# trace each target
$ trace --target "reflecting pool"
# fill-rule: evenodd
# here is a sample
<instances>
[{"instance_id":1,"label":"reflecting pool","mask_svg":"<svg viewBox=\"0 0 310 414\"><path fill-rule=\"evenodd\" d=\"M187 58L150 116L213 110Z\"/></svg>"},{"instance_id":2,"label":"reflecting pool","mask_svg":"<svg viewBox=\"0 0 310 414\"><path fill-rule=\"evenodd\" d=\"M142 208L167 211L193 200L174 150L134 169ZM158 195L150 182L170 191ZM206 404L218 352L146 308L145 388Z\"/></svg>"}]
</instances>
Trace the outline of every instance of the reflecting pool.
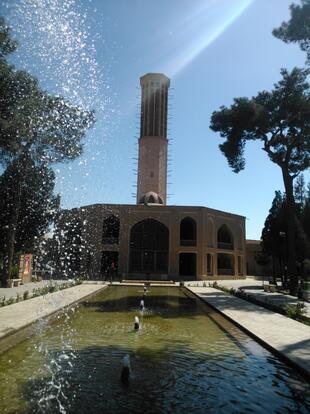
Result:
<instances>
[{"instance_id":1,"label":"reflecting pool","mask_svg":"<svg viewBox=\"0 0 310 414\"><path fill-rule=\"evenodd\" d=\"M44 320L37 326L37 334L8 351L0 357L0 413L182 413L308 413L310 409L310 397L309 386L303 378L194 296L185 289L161 287L151 287L143 297L143 287L113 287L106 289L77 307L67 311L56 321L49 324ZM130 359L131 373L128 385L121 382L122 360L127 353ZM140 319L140 330L134 330L135 315ZM143 298L145 310L140 311L140 303Z\"/></svg>"}]
</instances>

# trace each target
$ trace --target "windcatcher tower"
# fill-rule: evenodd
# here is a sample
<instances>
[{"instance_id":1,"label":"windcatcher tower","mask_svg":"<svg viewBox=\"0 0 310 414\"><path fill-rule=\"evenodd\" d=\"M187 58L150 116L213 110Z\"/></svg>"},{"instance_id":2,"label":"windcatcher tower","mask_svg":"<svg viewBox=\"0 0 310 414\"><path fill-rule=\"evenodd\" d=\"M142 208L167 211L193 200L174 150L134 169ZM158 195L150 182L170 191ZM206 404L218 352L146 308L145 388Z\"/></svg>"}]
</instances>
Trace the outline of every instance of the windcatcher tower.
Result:
<instances>
[{"instance_id":1,"label":"windcatcher tower","mask_svg":"<svg viewBox=\"0 0 310 414\"><path fill-rule=\"evenodd\" d=\"M139 148L138 171L137 194L137 204L166 204L167 188L167 154L168 148L167 129L168 91L170 84L170 80L164 74L150 73L140 77L141 93L141 114L140 129Z\"/></svg>"}]
</instances>

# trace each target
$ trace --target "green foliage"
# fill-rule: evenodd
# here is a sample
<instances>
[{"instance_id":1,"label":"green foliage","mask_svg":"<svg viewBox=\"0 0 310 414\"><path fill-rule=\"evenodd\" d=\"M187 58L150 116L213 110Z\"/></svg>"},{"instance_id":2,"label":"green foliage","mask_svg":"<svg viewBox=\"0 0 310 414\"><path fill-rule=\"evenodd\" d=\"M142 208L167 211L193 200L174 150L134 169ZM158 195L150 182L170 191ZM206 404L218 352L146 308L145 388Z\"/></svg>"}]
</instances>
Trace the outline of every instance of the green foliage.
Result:
<instances>
[{"instance_id":1,"label":"green foliage","mask_svg":"<svg viewBox=\"0 0 310 414\"><path fill-rule=\"evenodd\" d=\"M14 265L11 269L10 276L11 279L17 279L19 276L19 267L18 265Z\"/></svg>"},{"instance_id":2,"label":"green foliage","mask_svg":"<svg viewBox=\"0 0 310 414\"><path fill-rule=\"evenodd\" d=\"M0 59L1 59L5 56L11 53L15 50L17 46L17 42L11 39L11 29L7 26L3 17L0 17Z\"/></svg>"},{"instance_id":3,"label":"green foliage","mask_svg":"<svg viewBox=\"0 0 310 414\"><path fill-rule=\"evenodd\" d=\"M233 105L229 108L223 106L212 114L210 127L224 138L225 142L220 145L220 149L226 157L231 168L237 173L245 167L244 149L247 142L252 141L258 141L262 143L264 149L271 161L278 165L281 169L286 195L287 244L288 258L288 269L290 277L290 290L293 295L297 292L298 282L296 264L296 214L293 190L293 180L302 172L310 168L310 87L306 80L309 73L308 70L295 68L289 73L285 68L281 70L282 77L271 92L263 91L252 98L236 98Z\"/></svg>"},{"instance_id":4,"label":"green foliage","mask_svg":"<svg viewBox=\"0 0 310 414\"><path fill-rule=\"evenodd\" d=\"M30 295L28 290L24 291L22 295L18 294L17 294L15 298L13 297L7 299L4 297L0 298L0 307L6 306L15 303L25 300L37 297L51 293L61 290L62 290L79 285L83 283L81 279L77 279L75 280L71 280L67 282L65 282L61 284L50 284L41 288L39 288L33 289L31 295Z\"/></svg>"},{"instance_id":5,"label":"green foliage","mask_svg":"<svg viewBox=\"0 0 310 414\"><path fill-rule=\"evenodd\" d=\"M304 303L298 301L297 304L288 304L283 307L257 299L251 295L246 293L241 289L230 288L220 285L216 282L208 284L214 288L220 290L226 293L237 297L260 306L262 306L274 312L280 312L286 316L304 323L309 325L309 322L304 320L303 316L306 312L306 308Z\"/></svg>"},{"instance_id":6,"label":"green foliage","mask_svg":"<svg viewBox=\"0 0 310 414\"><path fill-rule=\"evenodd\" d=\"M302 318L306 311L304 302L297 302L297 304L287 304L284 309L287 316L293 319L298 320Z\"/></svg>"},{"instance_id":7,"label":"green foliage","mask_svg":"<svg viewBox=\"0 0 310 414\"><path fill-rule=\"evenodd\" d=\"M273 35L282 40L287 43L298 43L301 49L307 53L308 64L310 61L310 0L301 0L301 5L292 4L290 7L291 13L291 19L287 22L283 22L279 28L273 30Z\"/></svg>"},{"instance_id":8,"label":"green foliage","mask_svg":"<svg viewBox=\"0 0 310 414\"><path fill-rule=\"evenodd\" d=\"M304 175L300 174L296 179L294 187L294 194L297 211L297 213L301 213L306 200L306 195L305 182Z\"/></svg>"},{"instance_id":9,"label":"green foliage","mask_svg":"<svg viewBox=\"0 0 310 414\"><path fill-rule=\"evenodd\" d=\"M82 141L86 131L94 123L94 114L79 107L72 105L61 97L51 95L41 90L36 79L27 73L16 69L5 61L0 59L0 87L2 92L0 99L0 162L5 163L10 162L12 158L19 157L26 152L37 162L49 163L56 162L62 162L74 159L82 153Z\"/></svg>"},{"instance_id":10,"label":"green foliage","mask_svg":"<svg viewBox=\"0 0 310 414\"><path fill-rule=\"evenodd\" d=\"M0 20L0 162L6 169L1 181L2 187L1 192L5 194L6 202L2 202L0 220L1 224L0 243L4 259L3 284L7 280L13 260L15 248L28 249L33 247L34 243L42 234L52 219L52 213L59 204L59 200L52 194L54 186L54 173L49 169L50 163L71 161L81 154L83 149L83 140L87 130L94 124L94 113L72 104L60 96L54 96L40 88L37 80L28 73L18 70L6 61L5 56L16 49L16 42L10 38L10 30L6 25L3 19Z\"/></svg>"},{"instance_id":11,"label":"green foliage","mask_svg":"<svg viewBox=\"0 0 310 414\"><path fill-rule=\"evenodd\" d=\"M19 211L15 240L15 247L17 251L32 252L54 218L59 208L59 196L54 195L55 175L53 171L44 164L36 164L29 158L24 159L22 166L23 174L24 178L21 187L21 203ZM0 233L4 234L9 225L11 217L16 206L14 200L14 191L16 184L16 178L20 173L21 163L17 160L12 162L0 178ZM4 253L5 249L5 240L2 236L0 239L0 252Z\"/></svg>"},{"instance_id":12,"label":"green foliage","mask_svg":"<svg viewBox=\"0 0 310 414\"><path fill-rule=\"evenodd\" d=\"M285 236L287 231L286 218L285 204L285 200L280 191L276 191L275 196L270 209L269 214L266 219L264 227L262 231L262 249L265 254L279 259L283 259L286 255L286 243Z\"/></svg>"},{"instance_id":13,"label":"green foliage","mask_svg":"<svg viewBox=\"0 0 310 414\"><path fill-rule=\"evenodd\" d=\"M309 71L295 68L290 73L286 70L282 69L282 80L276 84L274 90L270 92L263 91L253 98L236 98L233 105L229 108L223 106L212 114L210 128L216 132L220 132L220 136L227 140L219 146L234 172L238 172L245 167L244 151L246 142L251 141L262 141L264 150L272 161L288 172L292 177L310 167L310 144L309 140L310 130L310 85L305 81Z\"/></svg>"},{"instance_id":14,"label":"green foliage","mask_svg":"<svg viewBox=\"0 0 310 414\"><path fill-rule=\"evenodd\" d=\"M262 242L262 258L272 257L273 263L274 277L278 274L285 275L284 267L288 261L287 252L288 248L287 243L287 232L288 234L287 218L286 201L284 196L280 191L276 191L272 206L266 219L261 238ZM310 257L310 240L307 234L307 227L304 222L305 205L309 202L306 195L304 179L300 178L295 185L295 196L297 203L295 221L296 258L298 266L298 271L302 276L303 270L303 264L306 259Z\"/></svg>"}]
</instances>

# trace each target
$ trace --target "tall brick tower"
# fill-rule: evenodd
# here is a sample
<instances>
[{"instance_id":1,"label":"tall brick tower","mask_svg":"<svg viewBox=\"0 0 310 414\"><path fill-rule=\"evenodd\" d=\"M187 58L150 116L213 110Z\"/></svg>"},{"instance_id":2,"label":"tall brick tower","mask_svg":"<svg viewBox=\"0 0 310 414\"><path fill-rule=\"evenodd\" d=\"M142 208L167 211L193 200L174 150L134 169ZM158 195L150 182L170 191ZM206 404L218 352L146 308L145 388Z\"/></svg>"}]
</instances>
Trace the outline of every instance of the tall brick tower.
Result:
<instances>
[{"instance_id":1,"label":"tall brick tower","mask_svg":"<svg viewBox=\"0 0 310 414\"><path fill-rule=\"evenodd\" d=\"M141 96L141 112L138 165L137 200L137 204L166 204L167 178L167 152L168 148L167 129L168 89L170 85L170 80L165 75L156 73L150 73L140 77L140 83L142 91Z\"/></svg>"}]
</instances>

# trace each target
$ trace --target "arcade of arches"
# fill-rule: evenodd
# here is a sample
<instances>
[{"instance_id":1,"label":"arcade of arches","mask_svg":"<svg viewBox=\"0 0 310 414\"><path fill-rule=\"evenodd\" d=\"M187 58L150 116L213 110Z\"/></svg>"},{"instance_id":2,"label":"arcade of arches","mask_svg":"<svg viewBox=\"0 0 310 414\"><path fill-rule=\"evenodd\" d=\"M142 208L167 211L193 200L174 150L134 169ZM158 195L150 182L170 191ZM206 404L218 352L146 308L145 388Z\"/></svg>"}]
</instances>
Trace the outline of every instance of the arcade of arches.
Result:
<instances>
[{"instance_id":1,"label":"arcade of arches","mask_svg":"<svg viewBox=\"0 0 310 414\"><path fill-rule=\"evenodd\" d=\"M158 205L106 205L86 206L73 212L79 214L80 223L83 223L81 230L83 242L87 247L87 255L81 258L81 267L89 277L106 279L112 277L126 279L130 278L134 279L147 277L172 280L188 279L212 279L220 276L231 277L244 276L245 261L244 218L202 207L185 207Z\"/></svg>"}]
</instances>

